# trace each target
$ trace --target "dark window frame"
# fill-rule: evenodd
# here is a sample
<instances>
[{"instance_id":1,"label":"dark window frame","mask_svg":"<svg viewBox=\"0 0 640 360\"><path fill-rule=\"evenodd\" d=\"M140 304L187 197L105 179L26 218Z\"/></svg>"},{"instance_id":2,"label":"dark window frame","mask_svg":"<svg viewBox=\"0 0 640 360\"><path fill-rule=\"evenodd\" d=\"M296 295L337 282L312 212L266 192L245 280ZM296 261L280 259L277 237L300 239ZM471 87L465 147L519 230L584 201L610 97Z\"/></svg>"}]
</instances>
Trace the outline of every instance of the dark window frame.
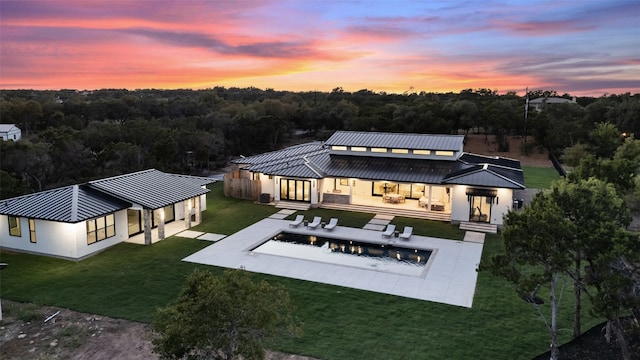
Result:
<instances>
[{"instance_id":1,"label":"dark window frame","mask_svg":"<svg viewBox=\"0 0 640 360\"><path fill-rule=\"evenodd\" d=\"M111 213L104 216L88 220L86 222L87 244L90 245L110 238L116 236L115 221L115 213ZM109 223L108 218L112 218L112 225L108 225Z\"/></svg>"},{"instance_id":2,"label":"dark window frame","mask_svg":"<svg viewBox=\"0 0 640 360\"><path fill-rule=\"evenodd\" d=\"M14 216L8 216L9 235L12 236L17 237L21 237L21 230L20 217ZM13 227L12 224L12 218L15 222L15 224Z\"/></svg>"}]
</instances>

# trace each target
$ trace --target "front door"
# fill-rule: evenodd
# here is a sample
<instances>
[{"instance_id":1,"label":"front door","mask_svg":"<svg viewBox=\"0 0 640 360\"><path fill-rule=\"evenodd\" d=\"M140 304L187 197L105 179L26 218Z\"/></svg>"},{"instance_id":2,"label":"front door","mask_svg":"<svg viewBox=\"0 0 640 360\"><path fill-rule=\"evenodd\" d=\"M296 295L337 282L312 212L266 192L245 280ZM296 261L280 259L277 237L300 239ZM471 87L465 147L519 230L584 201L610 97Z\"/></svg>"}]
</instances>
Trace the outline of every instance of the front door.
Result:
<instances>
[{"instance_id":1,"label":"front door","mask_svg":"<svg viewBox=\"0 0 640 360\"><path fill-rule=\"evenodd\" d=\"M281 182L281 200L298 201L310 202L311 182L308 180L282 179Z\"/></svg>"},{"instance_id":2,"label":"front door","mask_svg":"<svg viewBox=\"0 0 640 360\"><path fill-rule=\"evenodd\" d=\"M478 222L489 223L491 216L491 209L494 197L480 196L475 196L471 195L470 198L470 202L469 221Z\"/></svg>"}]
</instances>

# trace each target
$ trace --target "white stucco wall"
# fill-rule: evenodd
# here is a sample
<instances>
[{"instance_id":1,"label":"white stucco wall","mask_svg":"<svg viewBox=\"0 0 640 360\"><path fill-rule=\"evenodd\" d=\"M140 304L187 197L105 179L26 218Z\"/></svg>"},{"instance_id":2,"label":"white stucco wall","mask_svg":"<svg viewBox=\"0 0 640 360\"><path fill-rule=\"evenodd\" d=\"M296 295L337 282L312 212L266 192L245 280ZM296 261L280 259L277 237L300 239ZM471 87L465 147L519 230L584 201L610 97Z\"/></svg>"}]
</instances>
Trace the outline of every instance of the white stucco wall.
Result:
<instances>
[{"instance_id":1,"label":"white stucco wall","mask_svg":"<svg viewBox=\"0 0 640 360\"><path fill-rule=\"evenodd\" d=\"M4 248L75 259L82 258L126 240L128 238L126 210L115 213L115 236L92 244L87 244L86 235L86 221L73 224L41 220L35 220L36 243L30 243L28 218L20 218L21 236L19 237L9 235L8 222L8 217L0 214L0 246Z\"/></svg>"}]
</instances>

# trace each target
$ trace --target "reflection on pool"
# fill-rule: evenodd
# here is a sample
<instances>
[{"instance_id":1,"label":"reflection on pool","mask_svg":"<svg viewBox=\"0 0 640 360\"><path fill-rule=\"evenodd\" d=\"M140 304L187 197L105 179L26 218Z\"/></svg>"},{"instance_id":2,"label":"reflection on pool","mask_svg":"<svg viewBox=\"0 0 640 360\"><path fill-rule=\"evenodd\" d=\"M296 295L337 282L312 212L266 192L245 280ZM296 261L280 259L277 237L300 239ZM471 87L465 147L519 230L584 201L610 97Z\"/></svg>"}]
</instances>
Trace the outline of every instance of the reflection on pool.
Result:
<instances>
[{"instance_id":1,"label":"reflection on pool","mask_svg":"<svg viewBox=\"0 0 640 360\"><path fill-rule=\"evenodd\" d=\"M310 235L296 234L285 232L281 232L269 240L253 249L254 253L276 255L335 264L406 275L420 276L432 252L431 250L421 250L382 244L375 244L343 239L328 238Z\"/></svg>"}]
</instances>

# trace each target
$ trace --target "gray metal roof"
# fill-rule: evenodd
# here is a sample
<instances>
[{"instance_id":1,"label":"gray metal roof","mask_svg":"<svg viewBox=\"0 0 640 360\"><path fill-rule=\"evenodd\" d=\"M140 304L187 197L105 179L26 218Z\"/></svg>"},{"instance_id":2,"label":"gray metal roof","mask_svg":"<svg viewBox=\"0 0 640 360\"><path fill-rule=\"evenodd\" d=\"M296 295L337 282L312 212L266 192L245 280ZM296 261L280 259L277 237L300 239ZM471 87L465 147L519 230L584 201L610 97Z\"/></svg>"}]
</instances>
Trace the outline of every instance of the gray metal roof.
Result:
<instances>
[{"instance_id":1,"label":"gray metal roof","mask_svg":"<svg viewBox=\"0 0 640 360\"><path fill-rule=\"evenodd\" d=\"M386 158L382 157L369 157L337 155L327 155L317 160L321 162L318 166L322 167L328 176L337 177L393 181L411 183L440 183L444 177L458 169L459 163L454 161Z\"/></svg>"},{"instance_id":2,"label":"gray metal roof","mask_svg":"<svg viewBox=\"0 0 640 360\"><path fill-rule=\"evenodd\" d=\"M291 146L283 149L257 155L239 158L232 161L232 163L241 164L260 164L285 162L295 158L300 158L304 156L314 154L320 151L324 151L322 144L322 142L312 142Z\"/></svg>"},{"instance_id":3,"label":"gray metal roof","mask_svg":"<svg viewBox=\"0 0 640 360\"><path fill-rule=\"evenodd\" d=\"M363 132L351 131L337 131L324 143L329 146L335 145L342 146L374 147L394 148L413 149L436 150L462 151L464 135L440 135L430 134L396 133Z\"/></svg>"},{"instance_id":4,"label":"gray metal roof","mask_svg":"<svg viewBox=\"0 0 640 360\"><path fill-rule=\"evenodd\" d=\"M214 182L216 180L205 178L200 178L181 175L169 174L153 169L133 173L89 182L89 186L113 196L150 209L156 209L207 193L210 190L200 187L203 185Z\"/></svg>"},{"instance_id":5,"label":"gray metal roof","mask_svg":"<svg viewBox=\"0 0 640 360\"><path fill-rule=\"evenodd\" d=\"M324 147L318 142L303 145L299 145L274 152L236 160L237 163L249 164L245 169L266 174L289 177L320 179L326 177L358 178L363 179L436 184L442 183L524 189L524 181L519 160L471 154L464 154L457 160L430 160L424 159L356 156L331 154L328 147ZM337 132L345 134L353 134L353 132Z\"/></svg>"},{"instance_id":6,"label":"gray metal roof","mask_svg":"<svg viewBox=\"0 0 640 360\"><path fill-rule=\"evenodd\" d=\"M112 197L82 185L73 185L50 190L3 200L0 201L0 214L21 217L71 223L75 223L100 216L130 207L130 203Z\"/></svg>"},{"instance_id":7,"label":"gray metal roof","mask_svg":"<svg viewBox=\"0 0 640 360\"><path fill-rule=\"evenodd\" d=\"M459 160L471 164L488 164L510 168L515 169L521 169L520 161L508 158L502 157L496 157L474 154L469 153L465 153L460 156Z\"/></svg>"},{"instance_id":8,"label":"gray metal roof","mask_svg":"<svg viewBox=\"0 0 640 360\"><path fill-rule=\"evenodd\" d=\"M500 167L485 165L475 165L451 174L447 176L443 179L442 183L447 184L452 184L476 186L504 188L517 189L525 189L522 171L514 169L508 169Z\"/></svg>"}]
</instances>

